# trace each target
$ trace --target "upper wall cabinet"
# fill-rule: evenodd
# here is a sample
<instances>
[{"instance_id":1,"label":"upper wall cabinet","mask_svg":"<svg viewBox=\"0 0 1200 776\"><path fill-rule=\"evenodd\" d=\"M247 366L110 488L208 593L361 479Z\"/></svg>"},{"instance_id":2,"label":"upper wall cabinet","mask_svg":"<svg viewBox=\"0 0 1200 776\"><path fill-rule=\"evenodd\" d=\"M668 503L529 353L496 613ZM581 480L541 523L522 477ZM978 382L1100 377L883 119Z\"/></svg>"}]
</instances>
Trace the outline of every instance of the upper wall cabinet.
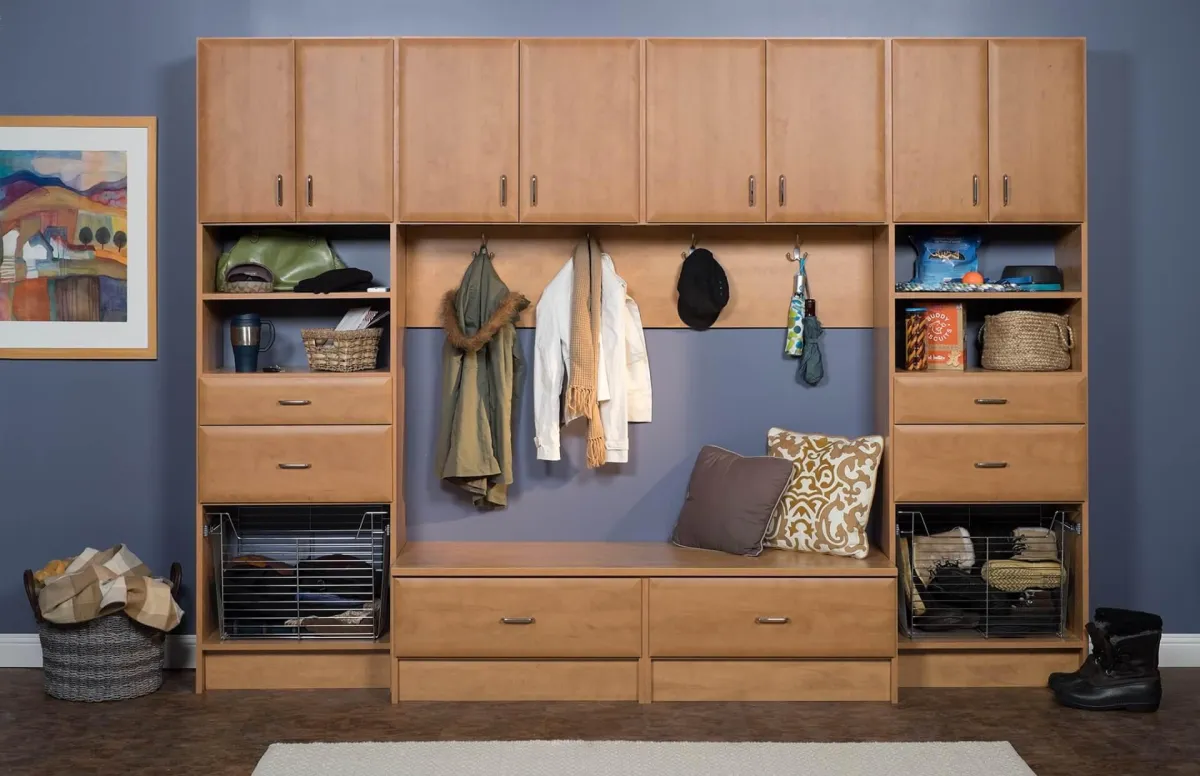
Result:
<instances>
[{"instance_id":1,"label":"upper wall cabinet","mask_svg":"<svg viewBox=\"0 0 1200 776\"><path fill-rule=\"evenodd\" d=\"M884 42L880 40L770 40L766 45L767 180L763 188L768 222L881 222L886 219Z\"/></svg>"},{"instance_id":2,"label":"upper wall cabinet","mask_svg":"<svg viewBox=\"0 0 1200 776\"><path fill-rule=\"evenodd\" d=\"M312 39L296 41L297 105L297 181L298 221L387 222L393 220L393 186L394 44L392 40L363 40Z\"/></svg>"},{"instance_id":3,"label":"upper wall cabinet","mask_svg":"<svg viewBox=\"0 0 1200 776\"><path fill-rule=\"evenodd\" d=\"M688 40L647 40L646 195L646 219L652 222L764 222L767 191L765 184L765 43L760 40Z\"/></svg>"},{"instance_id":4,"label":"upper wall cabinet","mask_svg":"<svg viewBox=\"0 0 1200 776\"><path fill-rule=\"evenodd\" d=\"M982 222L988 219L988 57L986 40L895 40L892 45L892 75L893 211L895 222Z\"/></svg>"},{"instance_id":5,"label":"upper wall cabinet","mask_svg":"<svg viewBox=\"0 0 1200 776\"><path fill-rule=\"evenodd\" d=\"M518 137L519 43L512 39L404 39L399 42L399 131L398 220L414 222L515 222L518 218Z\"/></svg>"},{"instance_id":6,"label":"upper wall cabinet","mask_svg":"<svg viewBox=\"0 0 1200 776\"><path fill-rule=\"evenodd\" d=\"M198 218L204 222L281 222L295 219L295 110L294 87L295 45L291 40L200 40L198 47Z\"/></svg>"},{"instance_id":7,"label":"upper wall cabinet","mask_svg":"<svg viewBox=\"0 0 1200 776\"><path fill-rule=\"evenodd\" d=\"M1075 222L1084 220L1086 208L1085 110L1085 43L1079 39L1002 39L989 42L991 180L990 185L990 212L992 222Z\"/></svg>"},{"instance_id":8,"label":"upper wall cabinet","mask_svg":"<svg viewBox=\"0 0 1200 776\"><path fill-rule=\"evenodd\" d=\"M529 222L601 223L606 222L638 222L640 207L641 41L634 39L559 39L521 41L520 119L521 221Z\"/></svg>"}]
</instances>

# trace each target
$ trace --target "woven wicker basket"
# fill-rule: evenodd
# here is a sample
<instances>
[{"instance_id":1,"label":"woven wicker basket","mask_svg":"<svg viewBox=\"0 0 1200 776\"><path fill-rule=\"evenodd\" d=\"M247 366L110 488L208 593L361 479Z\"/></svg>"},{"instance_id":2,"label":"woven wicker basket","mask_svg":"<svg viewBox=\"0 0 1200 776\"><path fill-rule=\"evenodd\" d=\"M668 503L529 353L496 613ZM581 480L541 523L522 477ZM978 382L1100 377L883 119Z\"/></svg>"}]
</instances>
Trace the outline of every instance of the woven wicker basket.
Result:
<instances>
[{"instance_id":1,"label":"woven wicker basket","mask_svg":"<svg viewBox=\"0 0 1200 776\"><path fill-rule=\"evenodd\" d=\"M224 292L229 293L241 293L245 294L254 293L271 293L273 290L273 283L266 281L233 281L224 283Z\"/></svg>"},{"instance_id":2,"label":"woven wicker basket","mask_svg":"<svg viewBox=\"0 0 1200 776\"><path fill-rule=\"evenodd\" d=\"M51 697L72 701L97 702L131 699L154 692L162 686L165 655L165 634L142 625L120 612L77 624L59 624L46 622L40 613L31 570L26 570L24 576L26 592L37 620L43 659L44 690ZM176 562L171 568L170 581L177 597L183 572Z\"/></svg>"},{"instance_id":3,"label":"woven wicker basket","mask_svg":"<svg viewBox=\"0 0 1200 776\"><path fill-rule=\"evenodd\" d=\"M1063 371L1071 368L1071 351L1074 347L1073 334L1065 315L1024 310L1015 310L987 316L979 334L979 340L982 346L981 362L983 369L1003 371Z\"/></svg>"},{"instance_id":4,"label":"woven wicker basket","mask_svg":"<svg viewBox=\"0 0 1200 776\"><path fill-rule=\"evenodd\" d=\"M354 331L337 331L333 329L305 329L301 331L310 369L314 371L349 372L372 370L376 368L382 329L374 328Z\"/></svg>"}]
</instances>

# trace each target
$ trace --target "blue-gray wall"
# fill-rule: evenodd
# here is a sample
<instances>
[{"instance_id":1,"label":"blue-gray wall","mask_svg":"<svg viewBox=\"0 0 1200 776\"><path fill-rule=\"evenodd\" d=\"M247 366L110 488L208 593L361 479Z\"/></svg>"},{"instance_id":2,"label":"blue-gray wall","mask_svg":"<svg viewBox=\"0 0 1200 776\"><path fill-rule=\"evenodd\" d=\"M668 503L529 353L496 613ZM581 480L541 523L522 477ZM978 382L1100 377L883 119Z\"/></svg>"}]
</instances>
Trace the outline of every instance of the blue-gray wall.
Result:
<instances>
[{"instance_id":1,"label":"blue-gray wall","mask_svg":"<svg viewBox=\"0 0 1200 776\"><path fill-rule=\"evenodd\" d=\"M1200 278L1193 239L1200 165L1194 141L1200 110L1196 76L1200 71L1200 4L1192 0L654 0L439 0L196 0L0 0L0 114L153 114L159 117L159 360L152 362L0 362L0 575L0 633L32 630L17 578L20 568L80 549L126 541L156 568L192 556L194 407L193 314L195 38L199 36L445 35L784 36L1087 36L1092 301L1091 374L1092 589L1094 602L1160 610L1172 632L1200 632L1199 523L1189 487L1197 470L1195 300ZM510 512L478 517L456 506L432 479L427 460L436 363L436 333L418 332L411 336L409 443L415 535L496 538L658 538L666 533L695 447L708 440L748 451L759 449L763 427L776 423L851 433L865 430L868 414L865 333L835 332L829 337L831 384L812 392L791 386L775 332L654 332L649 336L655 383L655 424L634 430L634 461L622 473L580 474L574 479L534 460L527 437L518 452L523 479Z\"/></svg>"}]
</instances>

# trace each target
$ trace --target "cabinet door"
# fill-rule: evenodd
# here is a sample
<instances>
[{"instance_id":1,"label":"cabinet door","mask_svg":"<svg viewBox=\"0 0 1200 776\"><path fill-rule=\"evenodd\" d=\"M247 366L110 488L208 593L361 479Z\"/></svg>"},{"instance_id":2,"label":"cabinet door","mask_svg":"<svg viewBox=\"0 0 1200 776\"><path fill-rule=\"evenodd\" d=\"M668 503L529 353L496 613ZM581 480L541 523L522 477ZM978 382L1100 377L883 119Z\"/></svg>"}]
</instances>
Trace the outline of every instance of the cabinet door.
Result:
<instances>
[{"instance_id":1,"label":"cabinet door","mask_svg":"<svg viewBox=\"0 0 1200 776\"><path fill-rule=\"evenodd\" d=\"M767 180L764 187L768 222L878 222L886 220L885 191L884 41L880 40L773 40L766 42L767 82Z\"/></svg>"},{"instance_id":2,"label":"cabinet door","mask_svg":"<svg viewBox=\"0 0 1200 776\"><path fill-rule=\"evenodd\" d=\"M653 222L764 222L767 191L765 184L765 43L760 40L693 40L647 40L647 83L646 178L647 220Z\"/></svg>"},{"instance_id":3,"label":"cabinet door","mask_svg":"<svg viewBox=\"0 0 1200 776\"><path fill-rule=\"evenodd\" d=\"M641 46L640 40L561 39L521 41L520 111L521 221L587 223L639 221L640 204Z\"/></svg>"},{"instance_id":4,"label":"cabinet door","mask_svg":"<svg viewBox=\"0 0 1200 776\"><path fill-rule=\"evenodd\" d=\"M399 43L399 220L418 222L516 222L518 215L518 130L519 44L515 39L403 39Z\"/></svg>"},{"instance_id":5,"label":"cabinet door","mask_svg":"<svg viewBox=\"0 0 1200 776\"><path fill-rule=\"evenodd\" d=\"M1004 39L989 42L991 192L991 220L1007 222L1079 222L1085 219L1086 201L1085 112L1085 43L1079 39Z\"/></svg>"},{"instance_id":6,"label":"cabinet door","mask_svg":"<svg viewBox=\"0 0 1200 776\"><path fill-rule=\"evenodd\" d=\"M986 40L893 40L892 76L893 148L893 215L896 222L983 222L988 216L988 97Z\"/></svg>"},{"instance_id":7,"label":"cabinet door","mask_svg":"<svg viewBox=\"0 0 1200 776\"><path fill-rule=\"evenodd\" d=\"M298 141L296 188L299 221L390 222L393 217L393 171L394 57L392 40L368 39L313 39L296 41Z\"/></svg>"},{"instance_id":8,"label":"cabinet door","mask_svg":"<svg viewBox=\"0 0 1200 776\"><path fill-rule=\"evenodd\" d=\"M198 45L198 211L201 222L278 222L295 220L294 180L295 148L294 47L292 40L230 40L201 40Z\"/></svg>"}]
</instances>

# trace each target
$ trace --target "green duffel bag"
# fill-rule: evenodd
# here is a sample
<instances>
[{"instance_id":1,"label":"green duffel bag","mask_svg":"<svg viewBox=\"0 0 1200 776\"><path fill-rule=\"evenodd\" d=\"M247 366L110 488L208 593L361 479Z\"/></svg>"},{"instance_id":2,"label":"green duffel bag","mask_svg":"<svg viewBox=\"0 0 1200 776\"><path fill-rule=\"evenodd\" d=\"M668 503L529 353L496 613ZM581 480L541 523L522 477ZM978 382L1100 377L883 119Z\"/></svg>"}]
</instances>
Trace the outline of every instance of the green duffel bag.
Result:
<instances>
[{"instance_id":1,"label":"green duffel bag","mask_svg":"<svg viewBox=\"0 0 1200 776\"><path fill-rule=\"evenodd\" d=\"M339 269L347 267L334 252L325 238L280 230L265 230L250 233L240 238L231 250L221 255L217 267L216 284L218 291L226 291L225 277L230 268L242 264L252 263L264 266L273 273L275 291L292 291L298 282L333 269Z\"/></svg>"}]
</instances>

